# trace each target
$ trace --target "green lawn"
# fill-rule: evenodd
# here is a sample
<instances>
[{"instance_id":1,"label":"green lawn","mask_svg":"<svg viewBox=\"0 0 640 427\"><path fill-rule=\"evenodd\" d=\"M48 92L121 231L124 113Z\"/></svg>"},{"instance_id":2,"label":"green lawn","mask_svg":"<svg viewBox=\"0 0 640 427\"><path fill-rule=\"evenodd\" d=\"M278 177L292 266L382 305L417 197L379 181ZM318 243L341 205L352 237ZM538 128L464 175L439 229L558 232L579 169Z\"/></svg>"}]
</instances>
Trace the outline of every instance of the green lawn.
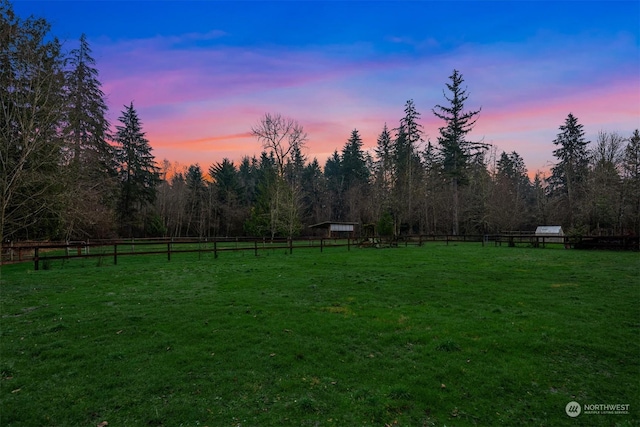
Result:
<instances>
[{"instance_id":1,"label":"green lawn","mask_svg":"<svg viewBox=\"0 0 640 427\"><path fill-rule=\"evenodd\" d=\"M332 248L265 251L256 258L252 252L222 252L216 260L212 254L175 254L169 263L164 255L122 257L115 266L108 258L49 262L46 270L33 271L33 264L2 266L0 334L0 426L97 426L106 421L109 426L452 426L562 426L640 426L640 257L635 253L499 247L470 244L449 245L429 243L422 247L383 249ZM629 404L627 414L583 414L571 419L564 411L570 400L583 404Z\"/></svg>"}]
</instances>

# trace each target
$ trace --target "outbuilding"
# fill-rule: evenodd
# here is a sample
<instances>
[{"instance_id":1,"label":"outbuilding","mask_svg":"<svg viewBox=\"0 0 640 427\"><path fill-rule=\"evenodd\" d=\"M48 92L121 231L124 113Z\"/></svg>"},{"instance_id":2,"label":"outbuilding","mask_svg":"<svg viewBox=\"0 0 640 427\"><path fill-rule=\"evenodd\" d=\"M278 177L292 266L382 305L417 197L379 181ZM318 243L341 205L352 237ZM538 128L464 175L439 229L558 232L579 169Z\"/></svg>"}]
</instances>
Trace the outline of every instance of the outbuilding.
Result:
<instances>
[{"instance_id":1,"label":"outbuilding","mask_svg":"<svg viewBox=\"0 0 640 427\"><path fill-rule=\"evenodd\" d=\"M321 223L310 225L309 228L316 229L326 229L326 238L354 238L355 234L356 226L359 224L355 222L344 222L326 221Z\"/></svg>"},{"instance_id":2,"label":"outbuilding","mask_svg":"<svg viewBox=\"0 0 640 427\"><path fill-rule=\"evenodd\" d=\"M561 226L538 226L535 231L535 235L538 241L542 243L542 239L544 236L544 243L564 243L564 234Z\"/></svg>"}]
</instances>

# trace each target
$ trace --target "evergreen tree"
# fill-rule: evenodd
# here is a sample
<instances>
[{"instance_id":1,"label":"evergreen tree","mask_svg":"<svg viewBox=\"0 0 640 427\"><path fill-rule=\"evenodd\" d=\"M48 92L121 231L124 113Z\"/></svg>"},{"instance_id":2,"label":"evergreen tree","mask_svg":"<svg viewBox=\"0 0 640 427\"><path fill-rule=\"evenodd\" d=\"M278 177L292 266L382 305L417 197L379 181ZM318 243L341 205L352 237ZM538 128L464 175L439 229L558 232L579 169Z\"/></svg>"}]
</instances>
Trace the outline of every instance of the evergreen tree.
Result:
<instances>
[{"instance_id":1,"label":"evergreen tree","mask_svg":"<svg viewBox=\"0 0 640 427\"><path fill-rule=\"evenodd\" d=\"M553 155L558 159L558 163L552 168L552 174L550 180L553 197L560 202L560 206L567 216L565 225L572 227L578 226L576 219L579 206L584 194L589 162L589 153L587 148L589 141L585 140L583 126L571 112L567 117L564 124L559 127L560 131L553 143L560 148L553 151Z\"/></svg>"},{"instance_id":2,"label":"evergreen tree","mask_svg":"<svg viewBox=\"0 0 640 427\"><path fill-rule=\"evenodd\" d=\"M468 98L467 91L462 86L464 79L456 69L449 78L451 82L445 84L451 95L444 93L444 97L448 101L448 105L444 106L438 104L432 111L435 116L445 121L445 126L439 128L438 142L440 146L440 154L443 173L450 181L451 193L453 197L452 210L452 234L459 234L459 187L469 183L468 169L473 158L479 156L487 149L487 145L479 142L468 141L467 136L472 130L482 109L465 111L465 103Z\"/></svg>"},{"instance_id":3,"label":"evergreen tree","mask_svg":"<svg viewBox=\"0 0 640 427\"><path fill-rule=\"evenodd\" d=\"M216 188L217 199L220 203L227 204L235 202L239 198L241 187L239 181L239 172L234 164L229 159L224 158L222 162L218 162L210 167L209 172L211 178Z\"/></svg>"},{"instance_id":4,"label":"evergreen tree","mask_svg":"<svg viewBox=\"0 0 640 427\"><path fill-rule=\"evenodd\" d=\"M149 142L146 138L136 111L132 103L125 107L119 120L121 124L116 126L117 131L115 136L117 168L120 185L120 195L117 210L122 232L129 236L145 233L145 224L149 218L146 208L155 201L156 187L160 180L159 173Z\"/></svg>"},{"instance_id":5,"label":"evergreen tree","mask_svg":"<svg viewBox=\"0 0 640 427\"><path fill-rule=\"evenodd\" d=\"M550 212L549 193L546 180L541 172L537 172L532 183L532 189L534 201L533 212L533 216L535 224L549 224Z\"/></svg>"},{"instance_id":6,"label":"evergreen tree","mask_svg":"<svg viewBox=\"0 0 640 427\"><path fill-rule=\"evenodd\" d=\"M497 162L497 167L496 174L498 180L506 182L508 191L518 199L527 197L530 189L531 183L527 174L527 169L524 160L517 152L514 151L509 153L502 152L500 158Z\"/></svg>"},{"instance_id":7,"label":"evergreen tree","mask_svg":"<svg viewBox=\"0 0 640 427\"><path fill-rule=\"evenodd\" d=\"M170 234L173 237L182 237L186 231L186 223L185 219L188 190L185 177L186 172L176 170L170 180L170 196L168 202L168 211L166 224Z\"/></svg>"},{"instance_id":8,"label":"evergreen tree","mask_svg":"<svg viewBox=\"0 0 640 427\"><path fill-rule=\"evenodd\" d=\"M96 236L106 236L112 227L112 204L115 193L115 169L113 149L107 141L109 124L106 118L107 108L96 68L86 36L83 34L80 39L79 47L71 51L67 63L68 69L66 74L67 98L67 115L66 124L63 130L69 165L66 176L69 190L65 217L68 237L74 236L81 237L85 234Z\"/></svg>"},{"instance_id":9,"label":"evergreen tree","mask_svg":"<svg viewBox=\"0 0 640 427\"><path fill-rule=\"evenodd\" d=\"M516 151L510 153L502 152L496 166L496 171L494 179L494 192L490 206L492 211L490 223L496 227L496 231L504 231L524 229L529 225L528 204L532 194L531 184L527 175L526 167L522 158Z\"/></svg>"},{"instance_id":10,"label":"evergreen tree","mask_svg":"<svg viewBox=\"0 0 640 427\"><path fill-rule=\"evenodd\" d=\"M421 114L416 109L413 100L408 100L405 105L404 113L405 113L404 117L400 120L400 125L406 135L406 142L408 145L410 153L417 151L422 139L423 132L422 125L418 123Z\"/></svg>"},{"instance_id":11,"label":"evergreen tree","mask_svg":"<svg viewBox=\"0 0 640 427\"><path fill-rule=\"evenodd\" d=\"M362 150L363 143L361 138L357 129L353 129L350 137L343 148L341 160L341 171L344 187L344 205L345 207L344 218L350 221L356 221L361 222L366 208L369 191L369 170L366 153Z\"/></svg>"},{"instance_id":12,"label":"evergreen tree","mask_svg":"<svg viewBox=\"0 0 640 427\"><path fill-rule=\"evenodd\" d=\"M383 188L390 189L393 175L393 160L391 135L389 131L386 122L382 131L378 137L374 151L375 152L374 171L376 178L376 180Z\"/></svg>"},{"instance_id":13,"label":"evergreen tree","mask_svg":"<svg viewBox=\"0 0 640 427\"><path fill-rule=\"evenodd\" d=\"M473 156L472 163L468 166L469 182L462 190L461 196L464 201L461 211L461 230L463 234L483 234L488 232L491 226L490 221L490 198L493 185L486 163L486 159L484 155Z\"/></svg>"},{"instance_id":14,"label":"evergreen tree","mask_svg":"<svg viewBox=\"0 0 640 427\"><path fill-rule=\"evenodd\" d=\"M318 223L327 219L329 215L326 209L326 183L318 160L315 158L304 168L302 183L304 212L303 213L303 221L309 225Z\"/></svg>"},{"instance_id":15,"label":"evergreen tree","mask_svg":"<svg viewBox=\"0 0 640 427\"><path fill-rule=\"evenodd\" d=\"M242 189L240 181L241 174L233 163L228 159L224 157L223 161L210 166L209 173L213 181L212 186L215 201L214 205L214 209L216 221L216 234L222 234L228 236L234 230L238 230L238 223L241 224L245 216L240 201ZM243 159L244 168L250 168L250 164L247 157L245 162Z\"/></svg>"},{"instance_id":16,"label":"evergreen tree","mask_svg":"<svg viewBox=\"0 0 640 427\"><path fill-rule=\"evenodd\" d=\"M341 160L341 171L344 178L344 184L346 188L350 188L355 185L360 185L368 182L369 172L367 165L365 153L362 149L363 143L361 138L357 129L353 129L350 137L343 148Z\"/></svg>"},{"instance_id":17,"label":"evergreen tree","mask_svg":"<svg viewBox=\"0 0 640 427\"><path fill-rule=\"evenodd\" d=\"M299 187L302 183L302 177L305 166L306 160L305 156L302 153L300 146L297 145L292 148L290 155L290 158L287 159L285 167L285 177L290 186L294 188Z\"/></svg>"},{"instance_id":18,"label":"evergreen tree","mask_svg":"<svg viewBox=\"0 0 640 427\"><path fill-rule=\"evenodd\" d=\"M335 150L331 157L327 159L324 169L324 176L327 184L328 196L328 203L330 207L330 219L335 221L346 220L345 216L344 195L344 176L342 172L342 160L337 150Z\"/></svg>"},{"instance_id":19,"label":"evergreen tree","mask_svg":"<svg viewBox=\"0 0 640 427\"><path fill-rule=\"evenodd\" d=\"M113 175L114 169L112 148L107 141L109 124L106 118L107 108L95 64L86 36L82 34L79 41L79 47L71 51L68 59L67 84L67 106L68 110L67 123L64 132L69 145L69 149L72 163L76 165L82 164L87 173L91 171L108 175Z\"/></svg>"},{"instance_id":20,"label":"evergreen tree","mask_svg":"<svg viewBox=\"0 0 640 427\"><path fill-rule=\"evenodd\" d=\"M405 105L404 116L400 121L400 126L397 130L392 150L394 166L394 186L393 190L394 208L394 217L396 224L395 234L399 235L401 231L409 233L419 232L415 225L419 220L419 216L416 211L422 198L419 192L423 169L419 153L419 146L422 142L422 127L418 122L420 115L415 108L413 100L408 100Z\"/></svg>"},{"instance_id":21,"label":"evergreen tree","mask_svg":"<svg viewBox=\"0 0 640 427\"><path fill-rule=\"evenodd\" d=\"M439 157L436 149L430 140L428 141L422 154L422 161L424 173L423 180L423 205L421 210L422 218L421 222L422 226L421 233L436 233L438 230L437 224L439 223L439 205L442 204L442 181L439 166Z\"/></svg>"},{"instance_id":22,"label":"evergreen tree","mask_svg":"<svg viewBox=\"0 0 640 427\"><path fill-rule=\"evenodd\" d=\"M374 150L375 156L373 167L373 183L374 199L376 203L374 206L374 216L379 220L386 212L390 218L393 205L391 198L391 192L393 187L394 177L393 145L391 135L385 122L383 129L378 137Z\"/></svg>"},{"instance_id":23,"label":"evergreen tree","mask_svg":"<svg viewBox=\"0 0 640 427\"><path fill-rule=\"evenodd\" d=\"M255 201L250 208L250 215L244 226L245 230L249 235L256 236L274 236L277 232L277 218L271 210L274 199L276 181L279 179L278 172L278 167L273 152L269 153L262 151L255 173L256 191Z\"/></svg>"},{"instance_id":24,"label":"evergreen tree","mask_svg":"<svg viewBox=\"0 0 640 427\"><path fill-rule=\"evenodd\" d=\"M188 190L186 208L186 214L187 220L186 231L189 236L193 236L204 237L206 233L206 186L200 165L196 164L188 167L186 175L186 185Z\"/></svg>"}]
</instances>

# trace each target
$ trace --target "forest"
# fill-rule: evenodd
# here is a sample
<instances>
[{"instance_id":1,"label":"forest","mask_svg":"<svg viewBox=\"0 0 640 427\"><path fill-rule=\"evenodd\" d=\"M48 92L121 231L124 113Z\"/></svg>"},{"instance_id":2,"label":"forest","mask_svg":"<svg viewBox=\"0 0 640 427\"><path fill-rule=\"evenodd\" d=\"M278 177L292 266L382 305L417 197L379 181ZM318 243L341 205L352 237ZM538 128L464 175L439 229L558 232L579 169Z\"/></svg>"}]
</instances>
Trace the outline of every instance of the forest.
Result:
<instances>
[{"instance_id":1,"label":"forest","mask_svg":"<svg viewBox=\"0 0 640 427\"><path fill-rule=\"evenodd\" d=\"M443 85L443 100L435 100L431 113L441 121L436 141L426 140L419 113L412 99L405 101L403 118L396 124L381 123L374 151L368 153L356 128L323 164L304 155L308 137L301 122L270 111L248 126L262 152L258 158L226 159L211 165L182 165L155 158L140 117L133 103L124 106L116 124L107 122L108 109L94 58L86 36L81 36L77 47L66 52L44 18L18 18L7 0L0 2L0 241L41 240L77 240L128 237L300 236L311 232L308 226L329 220L372 224L381 235L498 233L504 231L532 231L538 225L562 225L566 234L640 234L640 133L599 132L595 141L587 141L583 125L570 111L559 125L549 177L538 173L532 180L521 156L516 152L499 152L494 146L468 138L482 110L467 108L468 94L461 71L455 70Z\"/></svg>"}]
</instances>

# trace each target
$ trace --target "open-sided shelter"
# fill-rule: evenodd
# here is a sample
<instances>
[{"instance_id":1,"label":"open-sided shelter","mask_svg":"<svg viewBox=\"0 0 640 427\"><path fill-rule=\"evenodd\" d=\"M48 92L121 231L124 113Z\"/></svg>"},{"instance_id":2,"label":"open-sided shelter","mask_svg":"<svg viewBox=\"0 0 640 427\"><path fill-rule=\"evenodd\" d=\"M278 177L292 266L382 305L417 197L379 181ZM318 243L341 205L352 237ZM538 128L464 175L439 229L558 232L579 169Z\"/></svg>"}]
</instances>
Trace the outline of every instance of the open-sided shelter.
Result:
<instances>
[{"instance_id":1,"label":"open-sided shelter","mask_svg":"<svg viewBox=\"0 0 640 427\"><path fill-rule=\"evenodd\" d=\"M330 238L355 238L356 226L359 224L355 222L346 222L326 221L321 223L310 225L309 228L316 229L322 229L326 230L325 237Z\"/></svg>"}]
</instances>

